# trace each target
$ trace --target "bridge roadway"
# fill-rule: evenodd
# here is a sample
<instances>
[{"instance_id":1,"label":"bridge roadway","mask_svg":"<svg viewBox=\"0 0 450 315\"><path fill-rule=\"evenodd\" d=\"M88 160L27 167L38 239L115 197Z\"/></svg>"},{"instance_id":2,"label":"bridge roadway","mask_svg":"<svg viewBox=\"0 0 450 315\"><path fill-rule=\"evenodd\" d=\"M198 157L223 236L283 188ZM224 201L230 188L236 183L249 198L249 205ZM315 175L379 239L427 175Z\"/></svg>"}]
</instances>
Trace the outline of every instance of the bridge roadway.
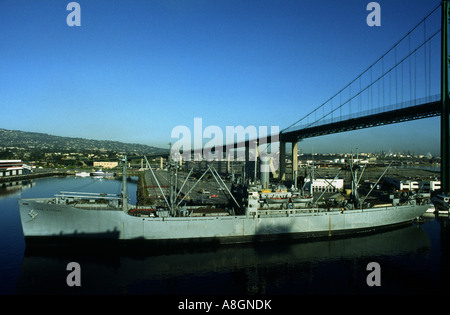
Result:
<instances>
[{"instance_id":1,"label":"bridge roadway","mask_svg":"<svg viewBox=\"0 0 450 315\"><path fill-rule=\"evenodd\" d=\"M292 142L307 138L360 129L374 127L384 125L432 117L439 116L441 112L441 100L437 101L429 102L423 104L386 111L370 115L362 116L315 126L291 131L281 132L280 135L280 141L285 142Z\"/></svg>"},{"instance_id":2,"label":"bridge roadway","mask_svg":"<svg viewBox=\"0 0 450 315\"><path fill-rule=\"evenodd\" d=\"M221 146L212 150L213 154L217 149L221 151L227 161L230 157L230 153L240 148L245 150L245 161L249 161L249 149L253 149L257 145L276 143L280 142L284 147L283 143L295 143L302 139L332 134L342 132L391 124L414 120L439 116L442 110L442 103L437 94L429 99L430 101L417 105L407 106L404 103L392 105L384 109L378 109L379 112L371 114L363 115L363 113L355 113L349 118L336 121L327 122L293 130L288 130L292 128L287 128L283 130L277 135L272 135L262 138L251 139ZM191 149L191 158L197 155L203 156L205 152L211 150L211 148ZM236 160L237 155L235 152L232 160Z\"/></svg>"}]
</instances>

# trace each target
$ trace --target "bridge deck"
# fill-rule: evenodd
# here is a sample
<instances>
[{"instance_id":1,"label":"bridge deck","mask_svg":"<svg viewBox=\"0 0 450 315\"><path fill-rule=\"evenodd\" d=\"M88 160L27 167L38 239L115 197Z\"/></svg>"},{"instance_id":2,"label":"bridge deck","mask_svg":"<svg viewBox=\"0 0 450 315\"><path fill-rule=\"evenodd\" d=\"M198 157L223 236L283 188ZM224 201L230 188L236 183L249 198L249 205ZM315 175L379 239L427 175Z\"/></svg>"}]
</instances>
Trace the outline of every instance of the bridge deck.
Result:
<instances>
[{"instance_id":1,"label":"bridge deck","mask_svg":"<svg viewBox=\"0 0 450 315\"><path fill-rule=\"evenodd\" d=\"M419 105L413 106L379 113L340 121L302 129L280 133L280 141L287 142L294 142L301 139L325 135L342 132L390 124L431 117L439 116L441 112L441 101L435 101Z\"/></svg>"}]
</instances>

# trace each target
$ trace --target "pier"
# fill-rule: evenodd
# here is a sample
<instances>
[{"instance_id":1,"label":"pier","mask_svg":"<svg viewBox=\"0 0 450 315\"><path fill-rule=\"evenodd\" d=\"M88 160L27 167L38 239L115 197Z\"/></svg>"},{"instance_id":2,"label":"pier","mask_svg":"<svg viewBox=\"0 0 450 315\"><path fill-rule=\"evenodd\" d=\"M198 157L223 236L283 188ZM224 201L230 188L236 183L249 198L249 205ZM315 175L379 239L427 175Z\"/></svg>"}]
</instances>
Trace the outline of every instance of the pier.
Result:
<instances>
[{"instance_id":1,"label":"pier","mask_svg":"<svg viewBox=\"0 0 450 315\"><path fill-rule=\"evenodd\" d=\"M14 175L2 177L0 177L0 183L4 183L22 181L28 180L45 177L62 176L75 175L74 171L54 170L48 170L46 171L38 172L27 174L18 175Z\"/></svg>"}]
</instances>

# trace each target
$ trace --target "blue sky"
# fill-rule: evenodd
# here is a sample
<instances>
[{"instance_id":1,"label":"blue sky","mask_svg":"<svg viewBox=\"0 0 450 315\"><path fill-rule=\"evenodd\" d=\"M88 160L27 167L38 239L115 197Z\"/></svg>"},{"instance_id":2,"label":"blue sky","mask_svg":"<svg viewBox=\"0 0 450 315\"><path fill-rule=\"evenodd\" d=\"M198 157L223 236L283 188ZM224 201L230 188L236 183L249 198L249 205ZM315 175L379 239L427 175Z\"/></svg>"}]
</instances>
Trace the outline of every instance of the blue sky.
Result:
<instances>
[{"instance_id":1,"label":"blue sky","mask_svg":"<svg viewBox=\"0 0 450 315\"><path fill-rule=\"evenodd\" d=\"M366 23L368 0L289 0L193 0L77 1L81 8L81 26L69 27L66 23L68 1L34 1L0 0L0 128L48 133L55 135L139 143L164 147L178 139L171 138L171 130L180 124L193 129L194 117L202 118L203 126L216 125L225 130L225 126L279 126L281 130L307 114L343 87L376 60L438 4L440 0L391 0L377 1L381 7L381 27L369 27ZM358 147L359 151L404 150L419 153L439 154L439 117L407 123L305 140L300 144L305 152L348 152Z\"/></svg>"}]
</instances>

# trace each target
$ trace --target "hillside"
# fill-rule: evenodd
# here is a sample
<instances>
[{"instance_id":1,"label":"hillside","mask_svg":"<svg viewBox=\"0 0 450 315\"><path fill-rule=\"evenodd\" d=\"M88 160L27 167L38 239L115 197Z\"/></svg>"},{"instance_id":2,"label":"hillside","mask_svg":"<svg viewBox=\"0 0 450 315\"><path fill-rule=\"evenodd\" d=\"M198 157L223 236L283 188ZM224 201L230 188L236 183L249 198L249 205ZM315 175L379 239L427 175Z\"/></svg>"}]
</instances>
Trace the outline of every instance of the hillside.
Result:
<instances>
[{"instance_id":1,"label":"hillside","mask_svg":"<svg viewBox=\"0 0 450 315\"><path fill-rule=\"evenodd\" d=\"M146 145L125 143L116 141L102 140L95 140L80 138L65 137L50 135L44 133L28 132L13 130L0 129L0 149L21 149L29 151L34 151L36 150L48 152L62 151L66 152L71 151L81 152L86 151L104 151L125 152L128 154L150 154L167 153L169 150Z\"/></svg>"}]
</instances>

